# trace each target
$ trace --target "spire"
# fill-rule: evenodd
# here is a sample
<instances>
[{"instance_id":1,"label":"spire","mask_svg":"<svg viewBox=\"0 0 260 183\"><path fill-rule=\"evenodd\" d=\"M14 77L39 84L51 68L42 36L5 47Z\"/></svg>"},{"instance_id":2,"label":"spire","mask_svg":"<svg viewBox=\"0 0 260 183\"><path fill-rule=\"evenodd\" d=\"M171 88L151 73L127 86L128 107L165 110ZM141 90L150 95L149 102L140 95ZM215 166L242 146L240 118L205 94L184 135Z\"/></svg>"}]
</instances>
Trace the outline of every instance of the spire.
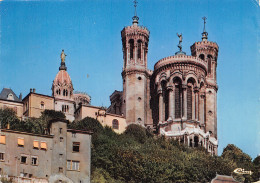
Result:
<instances>
[{"instance_id":1,"label":"spire","mask_svg":"<svg viewBox=\"0 0 260 183\"><path fill-rule=\"evenodd\" d=\"M65 64L65 59L67 55L63 52L65 51L63 49L60 56L61 60L61 64L59 68L59 70L65 70L66 72L67 68Z\"/></svg>"},{"instance_id":2,"label":"spire","mask_svg":"<svg viewBox=\"0 0 260 183\"><path fill-rule=\"evenodd\" d=\"M138 2L136 0L132 1L134 2L135 12L135 13L132 19L133 19L133 24L136 25L138 24L139 16L138 18L136 9L137 5Z\"/></svg>"},{"instance_id":3,"label":"spire","mask_svg":"<svg viewBox=\"0 0 260 183\"><path fill-rule=\"evenodd\" d=\"M207 34L205 26L206 22L206 19L208 19L204 16L202 19L204 20L204 26L202 36L202 41L206 41L208 39L207 35L208 37L208 32Z\"/></svg>"}]
</instances>

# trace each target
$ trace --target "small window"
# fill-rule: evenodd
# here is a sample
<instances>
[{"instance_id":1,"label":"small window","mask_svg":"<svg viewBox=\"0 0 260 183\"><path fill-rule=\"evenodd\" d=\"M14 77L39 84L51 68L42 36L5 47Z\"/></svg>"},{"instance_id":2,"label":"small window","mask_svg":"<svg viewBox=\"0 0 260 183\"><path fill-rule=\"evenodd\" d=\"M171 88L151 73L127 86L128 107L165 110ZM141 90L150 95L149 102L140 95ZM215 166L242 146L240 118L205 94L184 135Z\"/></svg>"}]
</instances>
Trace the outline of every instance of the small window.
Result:
<instances>
[{"instance_id":1,"label":"small window","mask_svg":"<svg viewBox=\"0 0 260 183\"><path fill-rule=\"evenodd\" d=\"M18 138L18 147L24 147L24 138Z\"/></svg>"},{"instance_id":2,"label":"small window","mask_svg":"<svg viewBox=\"0 0 260 183\"><path fill-rule=\"evenodd\" d=\"M69 106L67 105L62 105L62 112L68 112L69 110Z\"/></svg>"},{"instance_id":3,"label":"small window","mask_svg":"<svg viewBox=\"0 0 260 183\"><path fill-rule=\"evenodd\" d=\"M59 133L62 134L62 128L59 128Z\"/></svg>"},{"instance_id":4,"label":"small window","mask_svg":"<svg viewBox=\"0 0 260 183\"><path fill-rule=\"evenodd\" d=\"M117 119L114 119L112 122L112 128L115 129L119 129L119 123Z\"/></svg>"},{"instance_id":5,"label":"small window","mask_svg":"<svg viewBox=\"0 0 260 183\"><path fill-rule=\"evenodd\" d=\"M63 142L63 137L60 137L60 142Z\"/></svg>"},{"instance_id":6,"label":"small window","mask_svg":"<svg viewBox=\"0 0 260 183\"><path fill-rule=\"evenodd\" d=\"M204 60L205 58L204 54L200 54L199 57L200 59Z\"/></svg>"},{"instance_id":7,"label":"small window","mask_svg":"<svg viewBox=\"0 0 260 183\"><path fill-rule=\"evenodd\" d=\"M59 173L63 173L63 168L61 167L59 167Z\"/></svg>"},{"instance_id":8,"label":"small window","mask_svg":"<svg viewBox=\"0 0 260 183\"><path fill-rule=\"evenodd\" d=\"M4 135L0 135L0 144L6 144L6 136Z\"/></svg>"},{"instance_id":9,"label":"small window","mask_svg":"<svg viewBox=\"0 0 260 183\"><path fill-rule=\"evenodd\" d=\"M47 150L47 143L45 142L41 142L41 149L43 150Z\"/></svg>"},{"instance_id":10,"label":"small window","mask_svg":"<svg viewBox=\"0 0 260 183\"><path fill-rule=\"evenodd\" d=\"M45 108L44 102L42 101L40 105L40 108L43 109Z\"/></svg>"},{"instance_id":11,"label":"small window","mask_svg":"<svg viewBox=\"0 0 260 183\"><path fill-rule=\"evenodd\" d=\"M72 132L72 137L75 138L76 138L76 133L74 132Z\"/></svg>"},{"instance_id":12,"label":"small window","mask_svg":"<svg viewBox=\"0 0 260 183\"><path fill-rule=\"evenodd\" d=\"M141 101L141 97L138 97L138 101L140 102Z\"/></svg>"},{"instance_id":13,"label":"small window","mask_svg":"<svg viewBox=\"0 0 260 183\"><path fill-rule=\"evenodd\" d=\"M11 94L8 94L7 99L10 100L14 100L14 98L13 94L9 93Z\"/></svg>"},{"instance_id":14,"label":"small window","mask_svg":"<svg viewBox=\"0 0 260 183\"><path fill-rule=\"evenodd\" d=\"M21 164L26 164L27 162L27 156L25 155L21 155Z\"/></svg>"},{"instance_id":15,"label":"small window","mask_svg":"<svg viewBox=\"0 0 260 183\"><path fill-rule=\"evenodd\" d=\"M67 170L72 170L77 171L81 170L79 168L80 164L79 166L80 162L78 161L67 160Z\"/></svg>"},{"instance_id":16,"label":"small window","mask_svg":"<svg viewBox=\"0 0 260 183\"><path fill-rule=\"evenodd\" d=\"M142 80L142 79L139 75L138 80Z\"/></svg>"},{"instance_id":17,"label":"small window","mask_svg":"<svg viewBox=\"0 0 260 183\"><path fill-rule=\"evenodd\" d=\"M80 150L80 142L73 142L73 152L79 152Z\"/></svg>"},{"instance_id":18,"label":"small window","mask_svg":"<svg viewBox=\"0 0 260 183\"><path fill-rule=\"evenodd\" d=\"M0 153L0 161L4 161L4 153Z\"/></svg>"},{"instance_id":19,"label":"small window","mask_svg":"<svg viewBox=\"0 0 260 183\"><path fill-rule=\"evenodd\" d=\"M35 149L39 149L39 141L38 140L34 140L33 145L34 150Z\"/></svg>"},{"instance_id":20,"label":"small window","mask_svg":"<svg viewBox=\"0 0 260 183\"><path fill-rule=\"evenodd\" d=\"M38 165L38 157L36 156L32 156L32 157L31 161L32 159L31 164L34 165Z\"/></svg>"}]
</instances>

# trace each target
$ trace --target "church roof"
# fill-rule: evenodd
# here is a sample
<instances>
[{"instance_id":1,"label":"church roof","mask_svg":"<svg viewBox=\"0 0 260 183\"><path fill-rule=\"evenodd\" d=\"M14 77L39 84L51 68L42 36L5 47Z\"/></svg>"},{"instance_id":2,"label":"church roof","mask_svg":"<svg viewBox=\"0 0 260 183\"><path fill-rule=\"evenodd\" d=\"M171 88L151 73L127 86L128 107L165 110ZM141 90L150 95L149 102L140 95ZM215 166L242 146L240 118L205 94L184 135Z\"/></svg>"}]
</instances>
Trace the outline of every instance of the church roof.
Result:
<instances>
[{"instance_id":1,"label":"church roof","mask_svg":"<svg viewBox=\"0 0 260 183\"><path fill-rule=\"evenodd\" d=\"M15 101L17 102L21 102L21 101L12 90L13 89L7 88L3 88L0 94L0 99L9 100ZM13 97L8 97L11 95Z\"/></svg>"},{"instance_id":2,"label":"church roof","mask_svg":"<svg viewBox=\"0 0 260 183\"><path fill-rule=\"evenodd\" d=\"M53 82L55 84L60 84L58 83L65 84L72 84L71 78L70 77L67 71L65 70L60 70L57 74Z\"/></svg>"}]
</instances>

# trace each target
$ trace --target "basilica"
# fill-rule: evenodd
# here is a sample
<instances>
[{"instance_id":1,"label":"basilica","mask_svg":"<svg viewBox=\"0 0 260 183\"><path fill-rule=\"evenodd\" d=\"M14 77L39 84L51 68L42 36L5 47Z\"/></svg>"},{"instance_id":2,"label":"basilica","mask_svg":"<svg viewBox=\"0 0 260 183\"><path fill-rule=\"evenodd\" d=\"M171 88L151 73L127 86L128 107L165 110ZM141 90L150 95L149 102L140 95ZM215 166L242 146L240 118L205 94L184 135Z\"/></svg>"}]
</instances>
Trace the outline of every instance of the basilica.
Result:
<instances>
[{"instance_id":1,"label":"basilica","mask_svg":"<svg viewBox=\"0 0 260 183\"><path fill-rule=\"evenodd\" d=\"M201 41L196 42L190 47L191 51L191 56L182 51L182 35L177 34L180 39L178 47L179 51L158 61L154 66L153 72L147 68L147 57L150 31L145 27L137 25L139 18L135 15L131 26L125 27L121 32L123 52L123 69L122 73L123 87L123 91L116 91L110 96L111 104L107 112L125 116L126 125L134 123L153 129L158 134L163 135L168 138L173 138L191 147L196 147L200 146L205 148L212 154L217 154L218 141L217 138L217 92L218 88L216 78L216 72L218 53L218 45L214 42L209 41L205 26L206 20L204 16L204 28Z\"/></svg>"}]
</instances>

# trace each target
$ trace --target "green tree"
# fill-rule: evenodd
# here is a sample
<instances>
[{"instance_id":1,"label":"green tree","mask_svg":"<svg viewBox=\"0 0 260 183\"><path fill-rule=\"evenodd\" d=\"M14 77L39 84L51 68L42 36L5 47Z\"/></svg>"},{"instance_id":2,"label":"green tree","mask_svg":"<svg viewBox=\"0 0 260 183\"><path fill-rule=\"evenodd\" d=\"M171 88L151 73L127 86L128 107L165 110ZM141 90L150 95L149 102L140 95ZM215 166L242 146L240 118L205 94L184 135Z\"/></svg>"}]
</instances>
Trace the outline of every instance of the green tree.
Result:
<instances>
[{"instance_id":1,"label":"green tree","mask_svg":"<svg viewBox=\"0 0 260 183\"><path fill-rule=\"evenodd\" d=\"M252 178L253 176L254 181L256 181L260 180L260 155L259 155L253 160L254 170L253 168L253 173Z\"/></svg>"},{"instance_id":2,"label":"green tree","mask_svg":"<svg viewBox=\"0 0 260 183\"><path fill-rule=\"evenodd\" d=\"M75 121L69 124L68 127L72 129L81 130L90 131L96 133L98 133L103 131L103 127L98 120L95 119L90 117L87 117L79 121Z\"/></svg>"},{"instance_id":3,"label":"green tree","mask_svg":"<svg viewBox=\"0 0 260 183\"><path fill-rule=\"evenodd\" d=\"M20 122L16 115L15 111L13 109L7 108L5 109L0 109L0 118L1 128L7 128L8 124L11 126L12 125L16 123L19 123Z\"/></svg>"},{"instance_id":4,"label":"green tree","mask_svg":"<svg viewBox=\"0 0 260 183\"><path fill-rule=\"evenodd\" d=\"M138 141L142 143L144 143L147 138L147 135L146 128L143 127L139 125L135 124L131 124L127 126L125 132L123 132L127 135L132 136Z\"/></svg>"},{"instance_id":5,"label":"green tree","mask_svg":"<svg viewBox=\"0 0 260 183\"><path fill-rule=\"evenodd\" d=\"M251 170L251 172L254 168L254 166L252 162L252 158L247 154L243 152L240 148L237 147L233 144L228 144L224 149L222 154L221 157L224 157L222 158L230 160L234 162L236 166L236 168L242 168L246 170L247 171ZM237 180L239 181L248 182L253 181L253 180L252 176L248 175L242 175L234 173L232 173L233 177Z\"/></svg>"}]
</instances>

